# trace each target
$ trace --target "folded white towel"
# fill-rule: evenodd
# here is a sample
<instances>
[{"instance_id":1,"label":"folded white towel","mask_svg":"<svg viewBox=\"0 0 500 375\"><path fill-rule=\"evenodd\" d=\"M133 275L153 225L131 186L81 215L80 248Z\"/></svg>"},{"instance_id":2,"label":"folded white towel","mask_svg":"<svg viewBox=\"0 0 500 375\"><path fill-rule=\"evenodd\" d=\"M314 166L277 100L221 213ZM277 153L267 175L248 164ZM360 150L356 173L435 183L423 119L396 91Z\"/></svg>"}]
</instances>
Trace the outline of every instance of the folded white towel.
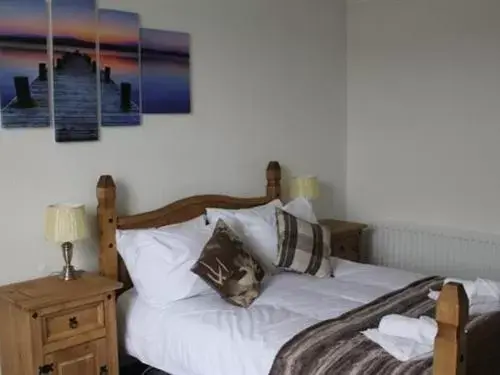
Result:
<instances>
[{"instance_id":1,"label":"folded white towel","mask_svg":"<svg viewBox=\"0 0 500 375\"><path fill-rule=\"evenodd\" d=\"M386 335L400 337L409 339L421 344L431 346L433 345L438 329L437 323L434 319L424 316L417 319L395 314L383 316L378 327L379 332Z\"/></svg>"},{"instance_id":2,"label":"folded white towel","mask_svg":"<svg viewBox=\"0 0 500 375\"><path fill-rule=\"evenodd\" d=\"M482 299L487 298L493 300L500 301L500 283L490 280L485 279L477 278L475 282L476 292L476 296Z\"/></svg>"},{"instance_id":3,"label":"folded white towel","mask_svg":"<svg viewBox=\"0 0 500 375\"><path fill-rule=\"evenodd\" d=\"M362 332L366 337L379 345L391 355L400 361L405 362L407 361L423 359L432 356L433 352L433 346L429 345L424 345L410 339L401 337L387 335L382 333L377 329L370 329Z\"/></svg>"},{"instance_id":4,"label":"folded white towel","mask_svg":"<svg viewBox=\"0 0 500 375\"><path fill-rule=\"evenodd\" d=\"M484 314L496 311L500 311L500 283L492 280L483 279L479 278L474 281L448 278L450 279L445 279L444 284L451 282L461 283L463 285L469 300L470 314ZM440 295L439 291L430 290L428 296L429 298L437 301Z\"/></svg>"},{"instance_id":5,"label":"folded white towel","mask_svg":"<svg viewBox=\"0 0 500 375\"><path fill-rule=\"evenodd\" d=\"M437 291L431 289L429 292L428 297L433 300L436 301L439 299L440 293L441 292Z\"/></svg>"},{"instance_id":6,"label":"folded white towel","mask_svg":"<svg viewBox=\"0 0 500 375\"><path fill-rule=\"evenodd\" d=\"M434 346L434 342L438 329L437 322L433 319L426 316L422 316L417 319L395 314L391 314L382 318L377 329L370 329L362 332L366 337L379 345L390 354L400 361L405 361L422 359L432 355Z\"/></svg>"}]
</instances>

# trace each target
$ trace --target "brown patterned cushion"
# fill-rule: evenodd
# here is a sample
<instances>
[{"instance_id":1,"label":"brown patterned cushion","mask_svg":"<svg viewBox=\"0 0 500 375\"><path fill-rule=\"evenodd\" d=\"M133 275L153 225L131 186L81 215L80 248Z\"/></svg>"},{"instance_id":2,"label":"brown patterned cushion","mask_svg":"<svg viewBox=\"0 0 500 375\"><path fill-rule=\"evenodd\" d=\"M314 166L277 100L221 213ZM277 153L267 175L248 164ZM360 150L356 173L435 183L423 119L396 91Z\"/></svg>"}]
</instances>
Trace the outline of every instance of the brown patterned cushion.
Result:
<instances>
[{"instance_id":1,"label":"brown patterned cushion","mask_svg":"<svg viewBox=\"0 0 500 375\"><path fill-rule=\"evenodd\" d=\"M238 237L227 225L223 220L219 220L214 231L212 236L205 246L200 257L191 270L198 275L221 295L224 299L233 304L242 307L248 307L260 295L260 284L265 275L264 271L260 264L245 250L242 242Z\"/></svg>"},{"instance_id":2,"label":"brown patterned cushion","mask_svg":"<svg viewBox=\"0 0 500 375\"><path fill-rule=\"evenodd\" d=\"M278 234L278 251L276 263L276 267L286 270L312 275L323 278L332 276L332 268L330 262L330 233L328 228L302 220L278 208L276 208L276 218Z\"/></svg>"}]
</instances>

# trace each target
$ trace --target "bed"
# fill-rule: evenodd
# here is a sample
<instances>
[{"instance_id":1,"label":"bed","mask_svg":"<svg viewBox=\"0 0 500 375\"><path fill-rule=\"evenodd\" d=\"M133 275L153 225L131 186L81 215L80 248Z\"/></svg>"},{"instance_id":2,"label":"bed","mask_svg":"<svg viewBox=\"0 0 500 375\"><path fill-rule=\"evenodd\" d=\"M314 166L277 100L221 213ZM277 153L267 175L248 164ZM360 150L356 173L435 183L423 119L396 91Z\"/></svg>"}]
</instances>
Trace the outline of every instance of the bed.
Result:
<instances>
[{"instance_id":1,"label":"bed","mask_svg":"<svg viewBox=\"0 0 500 375\"><path fill-rule=\"evenodd\" d=\"M266 196L254 198L240 198L218 195L205 195L186 198L154 211L132 216L118 216L116 209L116 186L111 176L100 176L97 187L99 232L100 236L100 273L123 282L125 287L118 301L118 316L121 343L127 352L147 364L176 375L260 375L294 373L284 369L277 361L290 340L301 332L308 332L320 322L350 314L375 302L382 306L390 294L421 279L423 275L403 271L358 264L335 258L335 279L316 279L288 273L273 277L251 309L232 307L213 293L177 302L163 310L151 309L138 299L127 270L116 249L116 230L155 228L186 221L201 215L209 207L237 209L259 206L281 197L281 169L278 162L270 162L266 171ZM447 284L443 289L434 313L439 327L431 366L433 375L498 374L492 362L487 365L483 362L495 360L495 347L500 341L500 321L497 315L476 329L473 336L465 333L469 321L467 297L462 286L457 284ZM308 372L295 372L301 375L315 375ZM430 366L420 374L428 374Z\"/></svg>"},{"instance_id":2,"label":"bed","mask_svg":"<svg viewBox=\"0 0 500 375\"><path fill-rule=\"evenodd\" d=\"M419 279L424 276L407 272L357 264L339 259L335 268L335 278L321 279L288 273L274 276L261 295L248 310L235 307L225 302L216 293L176 302L166 309L152 309L139 299L133 288L126 292L118 299L118 319L120 336L127 353L156 368L176 374L189 375L203 374L208 375L245 374L250 375L268 374L279 349L296 333L323 320L338 316Z\"/></svg>"}]
</instances>

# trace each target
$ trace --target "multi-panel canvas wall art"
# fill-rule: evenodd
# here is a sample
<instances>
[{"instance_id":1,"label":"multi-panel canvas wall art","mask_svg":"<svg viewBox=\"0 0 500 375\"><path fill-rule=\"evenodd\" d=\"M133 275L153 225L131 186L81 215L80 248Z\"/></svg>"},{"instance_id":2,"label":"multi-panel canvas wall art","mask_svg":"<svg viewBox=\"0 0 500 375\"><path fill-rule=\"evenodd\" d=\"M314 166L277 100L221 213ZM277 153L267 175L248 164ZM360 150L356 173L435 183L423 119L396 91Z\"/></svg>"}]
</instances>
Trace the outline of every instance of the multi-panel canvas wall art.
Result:
<instances>
[{"instance_id":1,"label":"multi-panel canvas wall art","mask_svg":"<svg viewBox=\"0 0 500 375\"><path fill-rule=\"evenodd\" d=\"M139 14L109 9L99 9L95 0L0 0L0 123L2 128L47 127L54 125L56 142L93 141L99 139L99 126L140 126L142 114L187 114L192 112L191 95L191 42L189 33L142 28Z\"/></svg>"},{"instance_id":2,"label":"multi-panel canvas wall art","mask_svg":"<svg viewBox=\"0 0 500 375\"><path fill-rule=\"evenodd\" d=\"M92 63L97 57L97 20L96 5L94 0L52 0L52 22L53 56L55 63L53 68L54 86L54 117L57 142L80 141L92 141L98 139L98 78L92 68Z\"/></svg>"},{"instance_id":3,"label":"multi-panel canvas wall art","mask_svg":"<svg viewBox=\"0 0 500 375\"><path fill-rule=\"evenodd\" d=\"M132 126L141 124L140 107L140 84L141 80L140 63L140 22L138 14L113 10L101 9L99 13L99 35L101 78L101 119L102 126Z\"/></svg>"},{"instance_id":4,"label":"multi-panel canvas wall art","mask_svg":"<svg viewBox=\"0 0 500 375\"><path fill-rule=\"evenodd\" d=\"M50 61L48 51L49 18L46 0L0 0L0 105L1 111L0 120L3 128L36 127L50 127L49 88L48 69Z\"/></svg>"},{"instance_id":5,"label":"multi-panel canvas wall art","mask_svg":"<svg viewBox=\"0 0 500 375\"><path fill-rule=\"evenodd\" d=\"M190 53L190 35L185 33L142 28L141 33L142 92L142 113L155 114L185 114L191 112Z\"/></svg>"}]
</instances>

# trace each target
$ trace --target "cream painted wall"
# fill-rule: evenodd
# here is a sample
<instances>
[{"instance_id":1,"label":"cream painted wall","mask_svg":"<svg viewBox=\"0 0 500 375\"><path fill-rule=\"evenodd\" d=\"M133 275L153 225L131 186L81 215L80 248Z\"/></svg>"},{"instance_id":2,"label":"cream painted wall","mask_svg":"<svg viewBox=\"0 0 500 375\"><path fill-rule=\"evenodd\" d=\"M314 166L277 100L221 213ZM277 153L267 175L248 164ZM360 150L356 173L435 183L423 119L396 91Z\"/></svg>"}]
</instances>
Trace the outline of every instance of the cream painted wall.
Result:
<instances>
[{"instance_id":1,"label":"cream painted wall","mask_svg":"<svg viewBox=\"0 0 500 375\"><path fill-rule=\"evenodd\" d=\"M348 147L347 200L348 216L355 219L377 221L386 220L403 221L496 233L500 233L500 3L495 0L351 0L348 6Z\"/></svg>"},{"instance_id":2,"label":"cream painted wall","mask_svg":"<svg viewBox=\"0 0 500 375\"><path fill-rule=\"evenodd\" d=\"M95 212L95 184L99 174L110 173L118 179L121 212L132 212L152 209L179 198L198 193L229 193L240 196L261 195L265 190L264 168L269 160L279 160L290 174L317 174L323 182L323 195L317 206L321 216L343 216L345 209L346 127L346 46L345 5L343 0L272 0L102 0L100 6L140 12L145 26L192 32L194 112L192 116L146 116L142 128L103 129L100 143L54 144L52 130L0 131L0 284L38 276L60 269L62 261L58 248L43 239L43 215L46 204L62 201L84 202L90 214ZM78 250L75 264L86 269L96 269L96 246L90 242Z\"/></svg>"}]
</instances>

